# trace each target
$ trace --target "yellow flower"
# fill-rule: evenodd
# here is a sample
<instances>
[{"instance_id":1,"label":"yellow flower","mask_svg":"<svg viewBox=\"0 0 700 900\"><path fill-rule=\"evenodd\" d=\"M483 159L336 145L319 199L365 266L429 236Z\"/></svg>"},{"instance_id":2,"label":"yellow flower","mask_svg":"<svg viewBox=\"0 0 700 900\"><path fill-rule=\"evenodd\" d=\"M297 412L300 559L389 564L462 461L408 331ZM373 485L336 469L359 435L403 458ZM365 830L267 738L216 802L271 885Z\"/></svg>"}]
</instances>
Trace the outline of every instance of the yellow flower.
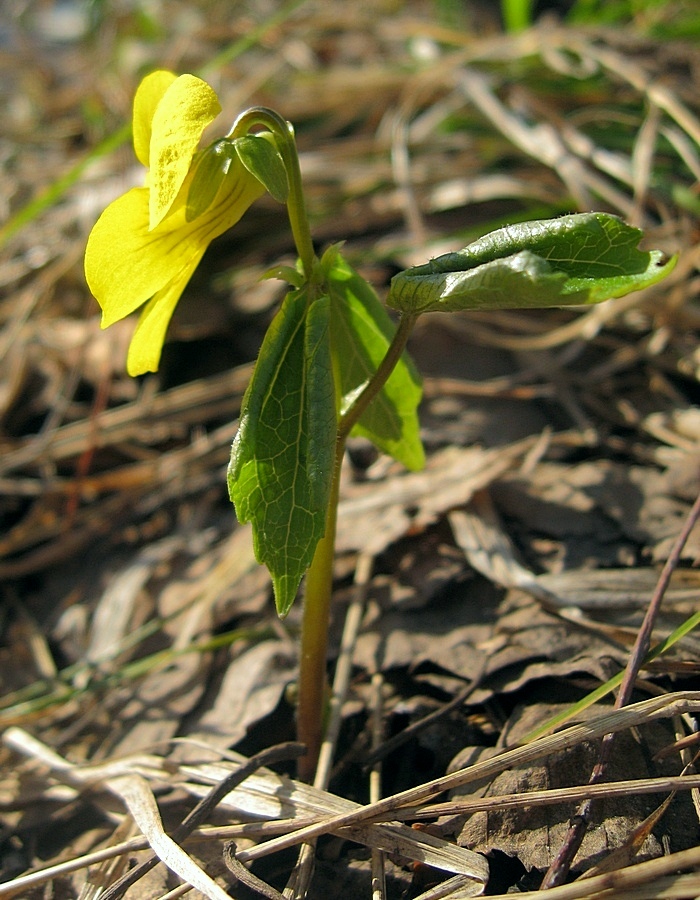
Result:
<instances>
[{"instance_id":1,"label":"yellow flower","mask_svg":"<svg viewBox=\"0 0 700 900\"><path fill-rule=\"evenodd\" d=\"M88 285L102 308L102 328L107 327L145 304L132 338L127 359L128 374L135 375L157 370L167 327L181 293L195 270L210 242L235 224L254 201L266 191L262 184L244 167L235 152L217 176L220 182L206 207L192 219L192 206L187 210L188 195L194 172L192 162L204 130L221 111L217 95L206 83L191 75L178 76L161 70L144 78L134 98L133 138L136 157L149 169L145 187L130 190L107 207L90 233L85 254L85 271Z\"/></svg>"}]
</instances>

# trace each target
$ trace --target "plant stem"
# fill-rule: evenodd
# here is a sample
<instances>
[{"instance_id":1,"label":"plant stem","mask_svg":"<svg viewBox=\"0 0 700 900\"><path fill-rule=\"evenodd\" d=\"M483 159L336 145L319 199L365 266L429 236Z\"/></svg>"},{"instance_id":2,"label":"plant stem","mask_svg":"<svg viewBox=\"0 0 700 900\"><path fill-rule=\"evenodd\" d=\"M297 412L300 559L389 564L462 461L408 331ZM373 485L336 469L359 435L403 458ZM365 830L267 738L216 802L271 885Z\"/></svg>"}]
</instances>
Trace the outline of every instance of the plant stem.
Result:
<instances>
[{"instance_id":1,"label":"plant stem","mask_svg":"<svg viewBox=\"0 0 700 900\"><path fill-rule=\"evenodd\" d=\"M532 0L502 0L501 7L506 31L513 33L524 30L532 24Z\"/></svg>"},{"instance_id":2,"label":"plant stem","mask_svg":"<svg viewBox=\"0 0 700 900\"><path fill-rule=\"evenodd\" d=\"M298 686L297 725L297 740L307 746L307 754L298 760L298 773L300 779L309 783L313 781L323 735L324 713L327 685L326 669L328 636L335 550L335 542L341 467L346 438L337 435L333 475L324 536L317 545L312 562L307 572L304 593Z\"/></svg>"},{"instance_id":3,"label":"plant stem","mask_svg":"<svg viewBox=\"0 0 700 900\"><path fill-rule=\"evenodd\" d=\"M419 314L409 314L403 313L400 318L395 334L384 358L362 392L356 398L341 417L338 432L345 439L372 401L381 390L393 371L406 347L409 338Z\"/></svg>"},{"instance_id":4,"label":"plant stem","mask_svg":"<svg viewBox=\"0 0 700 900\"><path fill-rule=\"evenodd\" d=\"M347 437L354 425L388 379L404 350L417 316L404 315L400 320L397 330L384 358L363 391L340 419L336 443L333 474L324 536L318 544L306 576L302 621L297 716L297 740L307 746L307 754L299 759L298 772L300 779L309 783L313 781L323 735L324 713L327 685L326 669L328 636L341 468Z\"/></svg>"},{"instance_id":5,"label":"plant stem","mask_svg":"<svg viewBox=\"0 0 700 900\"><path fill-rule=\"evenodd\" d=\"M287 202L288 215L297 251L302 264L305 277L307 281L311 280L316 257L313 246L303 191L299 160L292 125L286 121L286 140L280 142L280 150L288 175L290 192Z\"/></svg>"}]
</instances>

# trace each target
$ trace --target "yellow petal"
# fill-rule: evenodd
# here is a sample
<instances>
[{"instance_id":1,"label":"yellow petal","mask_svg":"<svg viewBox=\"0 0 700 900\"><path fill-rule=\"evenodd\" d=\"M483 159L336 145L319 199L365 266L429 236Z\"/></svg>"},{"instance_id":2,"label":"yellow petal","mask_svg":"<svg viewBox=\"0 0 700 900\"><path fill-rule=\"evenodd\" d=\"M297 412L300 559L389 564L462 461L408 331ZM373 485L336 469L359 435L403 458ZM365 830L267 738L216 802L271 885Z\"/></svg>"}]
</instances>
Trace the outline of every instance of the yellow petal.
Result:
<instances>
[{"instance_id":1,"label":"yellow petal","mask_svg":"<svg viewBox=\"0 0 700 900\"><path fill-rule=\"evenodd\" d=\"M197 258L191 268L184 272L183 276L155 295L145 307L142 312L131 340L127 357L127 370L130 376L134 376L157 371L167 328L181 294L186 284L199 261Z\"/></svg>"},{"instance_id":2,"label":"yellow petal","mask_svg":"<svg viewBox=\"0 0 700 900\"><path fill-rule=\"evenodd\" d=\"M152 121L156 109L166 91L178 76L166 70L158 70L144 77L135 93L133 108L133 141L136 157L145 167L149 167L149 159Z\"/></svg>"},{"instance_id":3,"label":"yellow petal","mask_svg":"<svg viewBox=\"0 0 700 900\"><path fill-rule=\"evenodd\" d=\"M163 95L153 115L149 158L150 164L150 201L149 210L150 226L153 230L166 215L172 206L189 171L193 155L198 145L204 130L216 117L222 111L216 94L208 84L192 75L182 75L169 86Z\"/></svg>"},{"instance_id":4,"label":"yellow petal","mask_svg":"<svg viewBox=\"0 0 700 900\"><path fill-rule=\"evenodd\" d=\"M154 231L148 230L148 188L134 188L108 206L97 221L88 239L85 255L85 272L88 285L103 310L102 327L106 327L131 313L174 280L182 277L184 271L191 273L210 242L238 221L248 207L263 192L255 184L249 185L248 180L233 184L227 192L220 191L216 202L205 215L191 223L186 222L184 204L179 201L175 211Z\"/></svg>"}]
</instances>

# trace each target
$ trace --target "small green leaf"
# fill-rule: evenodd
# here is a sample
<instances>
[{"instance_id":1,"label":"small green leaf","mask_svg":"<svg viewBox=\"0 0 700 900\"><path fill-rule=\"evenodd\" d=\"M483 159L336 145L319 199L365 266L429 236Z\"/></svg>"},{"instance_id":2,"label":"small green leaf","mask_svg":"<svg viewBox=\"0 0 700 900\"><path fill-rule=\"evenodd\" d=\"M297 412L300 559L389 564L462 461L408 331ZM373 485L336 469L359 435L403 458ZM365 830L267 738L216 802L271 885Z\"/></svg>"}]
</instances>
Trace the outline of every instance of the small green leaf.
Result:
<instances>
[{"instance_id":1,"label":"small green leaf","mask_svg":"<svg viewBox=\"0 0 700 900\"><path fill-rule=\"evenodd\" d=\"M240 522L252 521L255 557L271 571L278 613L284 617L293 603L302 577L310 564L318 541L323 537L332 475L337 424L333 383L331 375L328 297L309 303L306 289L290 291L266 334L253 375L244 399L239 428L233 444L228 474L229 492Z\"/></svg>"},{"instance_id":2,"label":"small green leaf","mask_svg":"<svg viewBox=\"0 0 700 900\"><path fill-rule=\"evenodd\" d=\"M269 131L254 135L245 135L234 140L235 147L241 161L247 170L257 178L274 199L281 203L285 203L288 197L289 189L286 171L282 158L274 143L274 137Z\"/></svg>"},{"instance_id":3,"label":"small green leaf","mask_svg":"<svg viewBox=\"0 0 700 900\"><path fill-rule=\"evenodd\" d=\"M676 259L666 260L660 251L645 252L637 248L643 233L614 216L601 213L587 213L508 226L486 235L460 251L442 256L400 273L392 281L387 304L404 312L451 311L473 309L532 308L596 303L646 287L664 278L674 267Z\"/></svg>"},{"instance_id":4,"label":"small green leaf","mask_svg":"<svg viewBox=\"0 0 700 900\"><path fill-rule=\"evenodd\" d=\"M331 342L334 374L340 397L341 410L346 408L374 373L385 355L394 333L394 327L385 309L368 283L349 264L333 246L325 253L321 263L332 304L331 325ZM404 353L382 390L363 414L351 433L365 436L384 452L390 455L412 470L421 469L425 462L417 411L422 394L421 379L408 355Z\"/></svg>"}]
</instances>

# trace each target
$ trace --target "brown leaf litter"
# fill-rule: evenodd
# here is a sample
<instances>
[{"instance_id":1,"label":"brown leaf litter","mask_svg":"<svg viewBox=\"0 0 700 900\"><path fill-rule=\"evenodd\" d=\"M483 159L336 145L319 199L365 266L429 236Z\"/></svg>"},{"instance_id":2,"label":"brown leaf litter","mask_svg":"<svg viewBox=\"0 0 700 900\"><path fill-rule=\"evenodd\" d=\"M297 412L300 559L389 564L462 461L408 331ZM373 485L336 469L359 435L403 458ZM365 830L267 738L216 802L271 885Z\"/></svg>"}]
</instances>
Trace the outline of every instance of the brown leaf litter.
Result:
<instances>
[{"instance_id":1,"label":"brown leaf litter","mask_svg":"<svg viewBox=\"0 0 700 900\"><path fill-rule=\"evenodd\" d=\"M698 777L695 773L700 645L692 631L638 673L633 705L613 711L607 698L571 717L570 707L624 669L658 578L700 488L697 188L700 172L697 47L624 32L586 32L545 20L520 35L503 35L492 18L494 4L469 4L460 23L440 23L418 3L257 5L199 2L141 9L95 4L92 22L75 5L9 1L0 13L0 69L5 97L0 176L0 523L2 777L0 781L1 896L99 898L149 852L166 861L124 894L135 898L175 896L187 880L200 896L252 896L226 865L225 843L280 895L294 862L288 851L269 853L316 835L316 871L307 896L462 897L536 887L566 838L580 801L598 798L568 884L551 889L552 898L672 890L677 897L698 896ZM462 245L501 222L599 207L645 227L650 245L681 254L671 279L640 294L584 311L478 313L421 319L410 347L425 378L423 434L429 457L425 472L407 473L355 440L346 459L340 513L332 642L335 691L324 770L311 788L264 764L222 799L211 792L255 754L292 737L298 610L280 623L271 603L269 578L253 559L249 530L236 526L225 492L224 471L242 397L262 335L281 294L261 273L293 252L278 206L264 202L212 248L179 305L159 374L136 382L123 373L131 321L102 332L80 268L86 235L102 207L140 177L127 144L96 156L91 151L128 121L134 86L150 67L197 72L216 56L210 71L230 122L244 105L269 104L295 123L318 246L339 240L381 293L392 271ZM653 642L666 639L698 610L700 528L686 542L654 626ZM169 837L206 795L205 818L182 848ZM617 733L604 782L587 785L606 732ZM24 223L11 218L63 178L62 190ZM546 724L563 713L570 719L551 735Z\"/></svg>"}]
</instances>

